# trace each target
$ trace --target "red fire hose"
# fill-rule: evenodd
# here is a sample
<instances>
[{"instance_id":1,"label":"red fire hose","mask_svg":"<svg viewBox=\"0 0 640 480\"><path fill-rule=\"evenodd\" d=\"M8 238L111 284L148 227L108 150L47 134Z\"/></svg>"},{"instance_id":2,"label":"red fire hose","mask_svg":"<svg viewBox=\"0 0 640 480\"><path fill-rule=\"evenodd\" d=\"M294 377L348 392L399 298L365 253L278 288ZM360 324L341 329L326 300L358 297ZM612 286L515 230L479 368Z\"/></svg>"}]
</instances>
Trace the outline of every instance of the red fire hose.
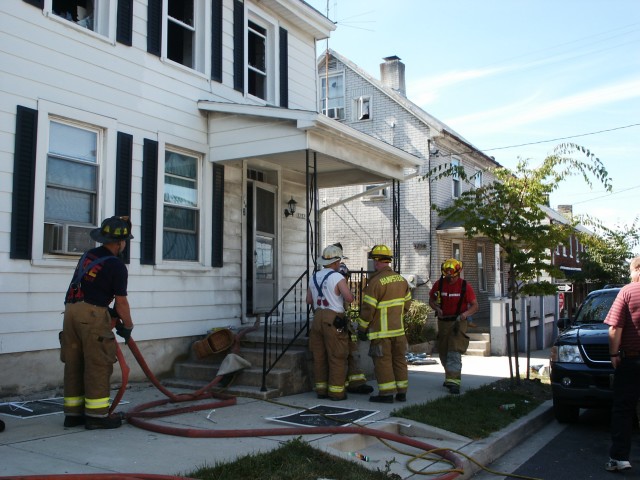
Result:
<instances>
[{"instance_id":1,"label":"red fire hose","mask_svg":"<svg viewBox=\"0 0 640 480\"><path fill-rule=\"evenodd\" d=\"M163 434L194 438L224 438L290 435L294 436L324 434L359 434L388 440L423 450L437 455L451 463L455 467L445 474L434 478L434 480L452 480L458 477L463 469L462 460L448 449L440 449L430 444L397 434L375 429L358 426L275 428L238 430L222 430L183 428L155 424L145 419L159 418L177 414L224 407L236 404L236 397L209 391L224 377L218 376L205 386L194 392L176 395L165 388L150 370L133 338L129 338L127 344L136 360L152 384L168 398L139 405L123 415L127 422L140 428ZM102 480L138 480L190 480L185 477L138 474L80 474L78 475L46 475L3 477L1 478L16 480L20 479L29 480L88 478ZM122 384L110 408L110 413L116 408L125 391L130 370L118 345L117 357L122 369ZM216 398L215 401L153 412L147 410L171 403L206 400ZM237 352L241 336L258 327L254 326L244 330L237 335L235 343Z\"/></svg>"}]
</instances>

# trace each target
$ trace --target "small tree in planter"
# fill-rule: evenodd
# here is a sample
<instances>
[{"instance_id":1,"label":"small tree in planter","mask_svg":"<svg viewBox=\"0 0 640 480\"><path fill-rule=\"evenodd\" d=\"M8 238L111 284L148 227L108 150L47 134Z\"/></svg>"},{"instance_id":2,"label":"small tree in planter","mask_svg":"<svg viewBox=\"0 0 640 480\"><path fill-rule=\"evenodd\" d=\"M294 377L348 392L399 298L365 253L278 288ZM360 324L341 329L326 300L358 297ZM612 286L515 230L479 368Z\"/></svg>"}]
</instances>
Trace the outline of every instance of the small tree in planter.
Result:
<instances>
[{"instance_id":1,"label":"small tree in planter","mask_svg":"<svg viewBox=\"0 0 640 480\"><path fill-rule=\"evenodd\" d=\"M437 332L434 326L429 323L428 317L432 310L428 304L417 300L413 300L409 309L404 314L404 324L406 337L411 351L415 353L422 352L431 353Z\"/></svg>"}]
</instances>

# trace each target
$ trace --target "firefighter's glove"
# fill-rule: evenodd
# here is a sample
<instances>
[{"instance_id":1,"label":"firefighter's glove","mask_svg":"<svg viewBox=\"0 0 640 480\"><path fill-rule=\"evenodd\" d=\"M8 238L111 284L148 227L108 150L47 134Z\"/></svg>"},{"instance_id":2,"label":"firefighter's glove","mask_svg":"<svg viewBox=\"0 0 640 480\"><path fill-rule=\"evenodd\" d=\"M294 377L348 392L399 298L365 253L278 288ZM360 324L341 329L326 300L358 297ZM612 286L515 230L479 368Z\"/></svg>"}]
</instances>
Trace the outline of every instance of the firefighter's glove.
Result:
<instances>
[{"instance_id":1,"label":"firefighter's glove","mask_svg":"<svg viewBox=\"0 0 640 480\"><path fill-rule=\"evenodd\" d=\"M452 330L454 334L454 335L458 335L458 334L460 330L460 316L457 316L454 322Z\"/></svg>"},{"instance_id":2,"label":"firefighter's glove","mask_svg":"<svg viewBox=\"0 0 640 480\"><path fill-rule=\"evenodd\" d=\"M358 329L357 335L359 340L364 341L368 341L368 336L367 331L360 329Z\"/></svg>"},{"instance_id":3,"label":"firefighter's glove","mask_svg":"<svg viewBox=\"0 0 640 480\"><path fill-rule=\"evenodd\" d=\"M117 335L121 337L125 340L125 344L127 344L131 335L133 328L128 328L124 327L124 323L118 322L115 327Z\"/></svg>"}]
</instances>

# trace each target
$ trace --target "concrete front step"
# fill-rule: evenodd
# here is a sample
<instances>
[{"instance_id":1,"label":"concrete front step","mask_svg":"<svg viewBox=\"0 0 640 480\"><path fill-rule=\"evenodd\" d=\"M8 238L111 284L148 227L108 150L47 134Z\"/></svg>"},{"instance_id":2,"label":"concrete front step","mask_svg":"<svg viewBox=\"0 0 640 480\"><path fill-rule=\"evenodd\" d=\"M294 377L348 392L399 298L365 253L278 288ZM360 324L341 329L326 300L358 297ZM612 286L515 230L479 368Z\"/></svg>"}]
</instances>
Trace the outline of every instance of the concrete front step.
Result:
<instances>
[{"instance_id":1,"label":"concrete front step","mask_svg":"<svg viewBox=\"0 0 640 480\"><path fill-rule=\"evenodd\" d=\"M486 333L469 333L468 335L470 338L469 346L466 352L466 355L477 356L491 356L490 335Z\"/></svg>"},{"instance_id":2,"label":"concrete front step","mask_svg":"<svg viewBox=\"0 0 640 480\"><path fill-rule=\"evenodd\" d=\"M239 397L245 397L259 399L263 400L268 399L277 398L283 395L280 389L274 388L269 388L264 392L257 386L236 385L232 383L231 385L225 388L221 388L213 387L211 391ZM162 384L167 387L181 388L196 391L209 383L207 382L175 378L163 380Z\"/></svg>"}]
</instances>

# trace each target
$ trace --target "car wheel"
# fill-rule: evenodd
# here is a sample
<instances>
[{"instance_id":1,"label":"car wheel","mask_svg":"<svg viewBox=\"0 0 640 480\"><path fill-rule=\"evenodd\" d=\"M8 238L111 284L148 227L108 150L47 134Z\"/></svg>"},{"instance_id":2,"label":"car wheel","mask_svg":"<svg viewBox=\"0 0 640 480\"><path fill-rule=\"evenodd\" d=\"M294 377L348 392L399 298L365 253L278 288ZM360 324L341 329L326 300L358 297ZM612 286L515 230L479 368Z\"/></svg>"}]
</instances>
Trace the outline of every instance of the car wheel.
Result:
<instances>
[{"instance_id":1,"label":"car wheel","mask_svg":"<svg viewBox=\"0 0 640 480\"><path fill-rule=\"evenodd\" d=\"M565 404L555 399L554 399L553 403L553 407L554 415L557 421L561 423L573 423L577 422L579 418L580 408L576 406L572 405Z\"/></svg>"}]
</instances>

